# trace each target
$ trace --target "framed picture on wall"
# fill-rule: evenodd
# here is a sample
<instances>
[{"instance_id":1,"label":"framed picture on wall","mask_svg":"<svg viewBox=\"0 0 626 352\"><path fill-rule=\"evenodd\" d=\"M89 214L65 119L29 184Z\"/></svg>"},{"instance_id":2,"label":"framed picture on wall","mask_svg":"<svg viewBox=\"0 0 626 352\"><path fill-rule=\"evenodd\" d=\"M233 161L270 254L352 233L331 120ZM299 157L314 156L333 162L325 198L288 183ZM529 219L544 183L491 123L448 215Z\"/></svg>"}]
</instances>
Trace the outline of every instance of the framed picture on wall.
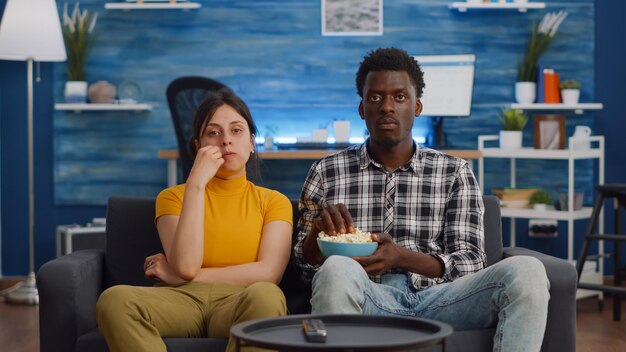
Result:
<instances>
[{"instance_id":1,"label":"framed picture on wall","mask_svg":"<svg viewBox=\"0 0 626 352\"><path fill-rule=\"evenodd\" d=\"M565 115L548 114L546 115L534 115L534 149L565 149Z\"/></svg>"},{"instance_id":2,"label":"framed picture on wall","mask_svg":"<svg viewBox=\"0 0 626 352\"><path fill-rule=\"evenodd\" d=\"M326 36L379 35L383 35L383 0L321 0L322 16L322 35Z\"/></svg>"}]
</instances>

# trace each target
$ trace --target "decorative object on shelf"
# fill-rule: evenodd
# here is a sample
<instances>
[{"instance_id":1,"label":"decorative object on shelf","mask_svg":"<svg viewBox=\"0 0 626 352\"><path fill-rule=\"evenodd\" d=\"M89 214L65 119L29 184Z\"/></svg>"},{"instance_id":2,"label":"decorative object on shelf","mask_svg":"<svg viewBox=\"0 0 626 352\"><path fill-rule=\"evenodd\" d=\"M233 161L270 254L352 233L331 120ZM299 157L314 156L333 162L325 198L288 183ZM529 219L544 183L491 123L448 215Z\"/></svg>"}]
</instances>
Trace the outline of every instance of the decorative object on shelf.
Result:
<instances>
[{"instance_id":1,"label":"decorative object on shelf","mask_svg":"<svg viewBox=\"0 0 626 352\"><path fill-rule=\"evenodd\" d=\"M509 149L517 149L522 147L522 131L528 121L528 117L522 110L516 109L506 109L501 112L500 121L503 129L500 132L500 148Z\"/></svg>"},{"instance_id":2,"label":"decorative object on shelf","mask_svg":"<svg viewBox=\"0 0 626 352\"><path fill-rule=\"evenodd\" d=\"M562 100L564 104L577 104L579 101L581 85L578 81L572 80L567 80L560 83L561 95Z\"/></svg>"},{"instance_id":3,"label":"decorative object on shelf","mask_svg":"<svg viewBox=\"0 0 626 352\"><path fill-rule=\"evenodd\" d=\"M542 74L543 74L543 103L550 103L557 104L561 102L559 91L559 84L560 78L558 74L554 69L544 69Z\"/></svg>"},{"instance_id":4,"label":"decorative object on shelf","mask_svg":"<svg viewBox=\"0 0 626 352\"><path fill-rule=\"evenodd\" d=\"M565 115L548 114L546 115L534 115L534 149L565 149Z\"/></svg>"},{"instance_id":5,"label":"decorative object on shelf","mask_svg":"<svg viewBox=\"0 0 626 352\"><path fill-rule=\"evenodd\" d=\"M64 45L58 11L54 0L7 0L0 27L0 60L27 61L27 111L26 115L27 123L28 177L28 246L29 272L27 280L14 290L9 293L6 299L10 303L39 304L39 297L35 277L35 198L34 165L33 110L33 61L54 62L65 61L67 57ZM20 232L12 235L22 235Z\"/></svg>"},{"instance_id":6,"label":"decorative object on shelf","mask_svg":"<svg viewBox=\"0 0 626 352\"><path fill-rule=\"evenodd\" d=\"M97 81L89 86L89 100L91 103L110 104L114 104L117 93L115 86L106 81Z\"/></svg>"},{"instance_id":7,"label":"decorative object on shelf","mask_svg":"<svg viewBox=\"0 0 626 352\"><path fill-rule=\"evenodd\" d=\"M135 104L141 101L143 97L143 91L141 86L137 82L126 80L121 83L118 87L118 96L120 104Z\"/></svg>"},{"instance_id":8,"label":"decorative object on shelf","mask_svg":"<svg viewBox=\"0 0 626 352\"><path fill-rule=\"evenodd\" d=\"M87 100L87 89L85 67L88 55L93 39L93 32L98 16L97 12L91 13L87 10L81 11L78 2L74 7L71 17L68 12L68 4L65 2L63 12L63 22L62 31L67 53L67 68L68 82L66 82L65 95L65 101L68 103L85 103ZM85 82L81 84L72 82Z\"/></svg>"},{"instance_id":9,"label":"decorative object on shelf","mask_svg":"<svg viewBox=\"0 0 626 352\"><path fill-rule=\"evenodd\" d=\"M560 206L559 210L563 211L567 211L569 210L568 201L569 200L567 191L562 191L558 193L559 201L559 206ZM583 200L584 192L580 191L575 191L577 192L574 192L573 210L578 210L582 209L583 205Z\"/></svg>"},{"instance_id":10,"label":"decorative object on shelf","mask_svg":"<svg viewBox=\"0 0 626 352\"><path fill-rule=\"evenodd\" d=\"M514 208L519 209L528 208L530 199L533 194L539 189L535 188L521 189L515 188L507 188L503 189L492 189L492 192L500 199L500 203L502 207L509 208Z\"/></svg>"},{"instance_id":11,"label":"decorative object on shelf","mask_svg":"<svg viewBox=\"0 0 626 352\"><path fill-rule=\"evenodd\" d=\"M570 149L575 150L589 150L591 147L590 143L591 129L589 126L581 125L575 126L575 131L570 141L571 145L570 144Z\"/></svg>"},{"instance_id":12,"label":"decorative object on shelf","mask_svg":"<svg viewBox=\"0 0 626 352\"><path fill-rule=\"evenodd\" d=\"M528 81L520 81L515 83L515 97L517 102L524 104L529 104L534 102L536 98L536 83Z\"/></svg>"},{"instance_id":13,"label":"decorative object on shelf","mask_svg":"<svg viewBox=\"0 0 626 352\"><path fill-rule=\"evenodd\" d=\"M349 142L350 134L350 121L346 121L338 120L337 121L333 121L333 127L335 142L338 143L345 143Z\"/></svg>"},{"instance_id":14,"label":"decorative object on shelf","mask_svg":"<svg viewBox=\"0 0 626 352\"><path fill-rule=\"evenodd\" d=\"M86 81L66 81L65 86L64 92L65 102L68 103L87 103L87 89L88 85Z\"/></svg>"},{"instance_id":15,"label":"decorative object on shelf","mask_svg":"<svg viewBox=\"0 0 626 352\"><path fill-rule=\"evenodd\" d=\"M264 148L265 150L269 150L273 149L274 145L274 136L278 134L278 127L274 125L266 125L265 127L264 140Z\"/></svg>"},{"instance_id":16,"label":"decorative object on shelf","mask_svg":"<svg viewBox=\"0 0 626 352\"><path fill-rule=\"evenodd\" d=\"M550 194L542 189L538 189L533 193L529 199L529 204L536 210L547 210L549 206L553 206L553 200Z\"/></svg>"},{"instance_id":17,"label":"decorative object on shelf","mask_svg":"<svg viewBox=\"0 0 626 352\"><path fill-rule=\"evenodd\" d=\"M327 141L327 129L325 128L318 128L320 129L316 129L312 130L312 139L311 137L312 142L319 142L326 143Z\"/></svg>"},{"instance_id":18,"label":"decorative object on shelf","mask_svg":"<svg viewBox=\"0 0 626 352\"><path fill-rule=\"evenodd\" d=\"M552 39L556 33L560 25L567 16L567 12L561 11L557 13L552 12L545 15L539 24L533 26L531 37L529 41L522 61L519 65L518 74L518 80L515 86L515 94L516 98L519 103L531 103L535 101L536 93L531 93L531 90L536 90L537 68L538 61L548 48Z\"/></svg>"}]
</instances>

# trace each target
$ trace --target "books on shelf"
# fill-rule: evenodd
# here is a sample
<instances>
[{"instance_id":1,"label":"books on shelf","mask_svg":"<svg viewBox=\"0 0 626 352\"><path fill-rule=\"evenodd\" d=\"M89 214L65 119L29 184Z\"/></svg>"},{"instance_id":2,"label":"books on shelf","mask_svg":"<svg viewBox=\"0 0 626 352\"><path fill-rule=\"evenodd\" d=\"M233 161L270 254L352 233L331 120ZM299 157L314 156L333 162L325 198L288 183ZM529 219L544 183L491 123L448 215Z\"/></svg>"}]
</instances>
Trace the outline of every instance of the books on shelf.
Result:
<instances>
[{"instance_id":1,"label":"books on shelf","mask_svg":"<svg viewBox=\"0 0 626 352\"><path fill-rule=\"evenodd\" d=\"M536 103L554 103L556 104L561 103L560 88L559 90L560 79L559 75L554 69L548 68L538 65L537 70L537 82Z\"/></svg>"},{"instance_id":2,"label":"books on shelf","mask_svg":"<svg viewBox=\"0 0 626 352\"><path fill-rule=\"evenodd\" d=\"M544 68L542 65L537 65L537 69L536 98L536 103L541 103L545 102L544 76L543 72Z\"/></svg>"},{"instance_id":3,"label":"books on shelf","mask_svg":"<svg viewBox=\"0 0 626 352\"><path fill-rule=\"evenodd\" d=\"M559 87L559 81L560 83L559 75L552 69L544 69L544 95L545 103L560 103L561 101Z\"/></svg>"}]
</instances>

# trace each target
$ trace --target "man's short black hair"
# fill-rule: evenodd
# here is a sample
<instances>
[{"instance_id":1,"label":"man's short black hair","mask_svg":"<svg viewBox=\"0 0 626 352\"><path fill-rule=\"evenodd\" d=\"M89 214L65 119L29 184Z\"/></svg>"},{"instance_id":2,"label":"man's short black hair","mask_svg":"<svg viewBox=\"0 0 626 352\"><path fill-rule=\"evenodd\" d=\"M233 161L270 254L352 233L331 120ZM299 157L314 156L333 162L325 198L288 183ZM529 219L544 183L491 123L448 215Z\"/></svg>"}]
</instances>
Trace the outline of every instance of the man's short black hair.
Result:
<instances>
[{"instance_id":1,"label":"man's short black hair","mask_svg":"<svg viewBox=\"0 0 626 352\"><path fill-rule=\"evenodd\" d=\"M372 71L403 71L407 72L416 91L416 95L418 99L422 96L425 85L423 78L423 72L416 60L405 51L397 48L379 48L372 51L366 55L361 63L358 71L356 75L356 85L359 96L363 98L363 89L367 75Z\"/></svg>"}]
</instances>

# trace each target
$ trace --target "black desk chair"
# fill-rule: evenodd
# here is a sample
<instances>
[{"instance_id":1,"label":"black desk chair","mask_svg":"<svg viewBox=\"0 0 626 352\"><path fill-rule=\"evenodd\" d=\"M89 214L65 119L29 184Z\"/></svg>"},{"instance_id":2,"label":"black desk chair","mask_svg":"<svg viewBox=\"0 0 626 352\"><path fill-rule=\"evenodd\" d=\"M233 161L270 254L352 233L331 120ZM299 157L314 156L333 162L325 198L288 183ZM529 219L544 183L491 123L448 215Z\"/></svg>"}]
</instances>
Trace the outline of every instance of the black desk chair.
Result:
<instances>
[{"instance_id":1,"label":"black desk chair","mask_svg":"<svg viewBox=\"0 0 626 352\"><path fill-rule=\"evenodd\" d=\"M609 184L596 186L598 194L589 224L585 235L583 244L577 262L578 281L580 279L584 264L587 258L590 240L602 240L613 241L614 247L613 253L614 267L614 280L613 285L605 285L586 283L578 283L579 288L595 290L601 291L613 294L613 319L618 322L621 318L621 301L622 295L626 294L626 287L621 287L622 280L621 265L621 245L626 239L626 233L622 233L621 222L621 209L626 206L626 184ZM598 222L599 216L605 200L613 198L615 200L614 205L614 234L599 234L594 231Z\"/></svg>"},{"instance_id":2,"label":"black desk chair","mask_svg":"<svg viewBox=\"0 0 626 352\"><path fill-rule=\"evenodd\" d=\"M209 78L194 76L184 76L176 79L169 84L167 88L166 93L168 104L176 134L182 169L182 182L186 181L194 161L194 159L189 148L189 144L193 130L193 121L195 113L202 100L209 94L223 88L227 88L224 84Z\"/></svg>"}]
</instances>

